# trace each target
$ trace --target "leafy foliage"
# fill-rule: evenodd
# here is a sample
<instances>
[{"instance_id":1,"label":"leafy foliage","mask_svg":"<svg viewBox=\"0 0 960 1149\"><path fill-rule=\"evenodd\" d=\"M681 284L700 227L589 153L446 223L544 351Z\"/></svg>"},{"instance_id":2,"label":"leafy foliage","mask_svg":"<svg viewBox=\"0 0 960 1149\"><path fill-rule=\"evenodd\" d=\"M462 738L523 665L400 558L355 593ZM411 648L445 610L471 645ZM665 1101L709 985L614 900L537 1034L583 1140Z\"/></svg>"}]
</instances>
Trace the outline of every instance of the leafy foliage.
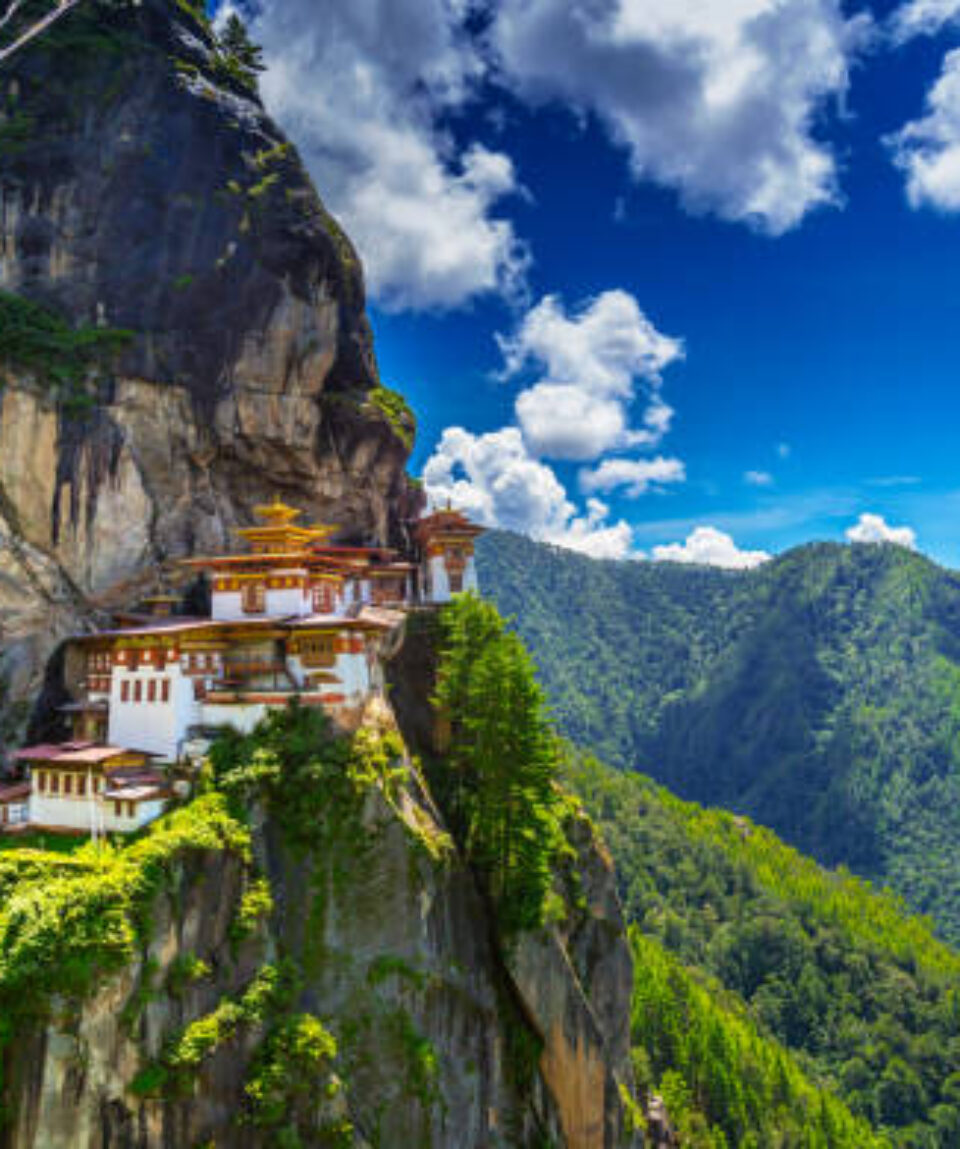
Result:
<instances>
[{"instance_id":1,"label":"leafy foliage","mask_svg":"<svg viewBox=\"0 0 960 1149\"><path fill-rule=\"evenodd\" d=\"M896 1146L955 1146L960 1126L960 955L934 938L928 922L909 915L898 900L845 873L825 871L746 819L682 802L647 779L610 770L588 757L570 756L566 775L592 813L617 861L618 877L627 915L644 937L667 951L709 987L721 984L726 992L709 991L716 1003L799 1054L814 1078L830 1082L852 1111L886 1132ZM659 1054L656 1043L640 1040L660 1076L679 1071L689 1089L696 1058L687 1051L687 1069Z\"/></svg>"},{"instance_id":2,"label":"leafy foliage","mask_svg":"<svg viewBox=\"0 0 960 1149\"><path fill-rule=\"evenodd\" d=\"M533 665L520 639L506 629L495 608L475 596L463 594L444 610L442 618L444 633L434 701L450 735L442 769L432 771L435 788L466 855L480 875L496 909L502 930L507 935L542 923L553 879L553 862L562 846L561 804L554 782L558 760L558 744L546 717L543 692L536 682Z\"/></svg>"},{"instance_id":3,"label":"leafy foliage","mask_svg":"<svg viewBox=\"0 0 960 1149\"><path fill-rule=\"evenodd\" d=\"M403 395L396 391L379 385L365 394L365 404L380 413L386 420L407 449L412 450L415 441L417 424L415 415Z\"/></svg>"},{"instance_id":4,"label":"leafy foliage","mask_svg":"<svg viewBox=\"0 0 960 1149\"><path fill-rule=\"evenodd\" d=\"M79 999L92 992L101 979L129 964L148 931L150 909L158 892L172 879L177 861L186 852L198 850L230 851L248 860L251 841L247 829L229 814L224 797L211 793L160 822L143 838L121 847L87 845L70 854L52 854L30 849L4 851L0 858L0 1066L4 1049L29 1023L46 1018L55 996Z\"/></svg>"},{"instance_id":5,"label":"leafy foliage","mask_svg":"<svg viewBox=\"0 0 960 1149\"><path fill-rule=\"evenodd\" d=\"M133 333L117 329L90 327L74 328L53 312L21 297L0 290L0 368L20 371L36 376L50 391L52 395L69 409L82 409L91 405L96 395L96 383L117 353L132 341ZM0 388L4 382L0 375Z\"/></svg>"},{"instance_id":6,"label":"leafy foliage","mask_svg":"<svg viewBox=\"0 0 960 1149\"><path fill-rule=\"evenodd\" d=\"M888 1144L886 1138L876 1135L864 1120L856 1118L830 1090L813 1086L795 1059L777 1043L761 1035L739 1005L714 984L702 985L659 943L634 929L631 933L635 978L631 1023L634 1046L634 1062L642 1079L640 1084L663 1095L669 1113L685 1146L695 1149L756 1149L779 1144L815 1149L877 1149Z\"/></svg>"},{"instance_id":7,"label":"leafy foliage","mask_svg":"<svg viewBox=\"0 0 960 1149\"><path fill-rule=\"evenodd\" d=\"M960 578L916 554L894 546L817 544L798 549L753 572L729 572L669 564L600 562L499 532L482 539L477 553L482 587L511 614L537 661L562 732L615 765L643 769L685 797L727 807L755 818L825 864L844 863L867 877L888 881L917 909L933 914L944 937L960 938L960 672Z\"/></svg>"}]
</instances>

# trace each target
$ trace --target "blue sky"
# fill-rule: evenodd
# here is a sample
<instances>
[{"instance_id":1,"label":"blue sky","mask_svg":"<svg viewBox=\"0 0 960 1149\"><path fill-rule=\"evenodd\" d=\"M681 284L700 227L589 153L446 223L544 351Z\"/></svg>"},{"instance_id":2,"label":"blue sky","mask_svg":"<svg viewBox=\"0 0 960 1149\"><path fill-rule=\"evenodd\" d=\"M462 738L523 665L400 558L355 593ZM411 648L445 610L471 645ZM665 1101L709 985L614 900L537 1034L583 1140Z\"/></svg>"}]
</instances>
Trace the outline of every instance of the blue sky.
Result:
<instances>
[{"instance_id":1,"label":"blue sky","mask_svg":"<svg viewBox=\"0 0 960 1149\"><path fill-rule=\"evenodd\" d=\"M868 6L829 0L641 0L326 0L264 0L249 16L268 53L265 99L301 149L328 204L352 234L366 265L383 381L407 394L420 419L420 435L412 466L438 498L452 497L480 517L597 554L702 560L740 566L812 538L893 538L960 567L960 337L960 52L960 0L912 0Z\"/></svg>"}]
</instances>

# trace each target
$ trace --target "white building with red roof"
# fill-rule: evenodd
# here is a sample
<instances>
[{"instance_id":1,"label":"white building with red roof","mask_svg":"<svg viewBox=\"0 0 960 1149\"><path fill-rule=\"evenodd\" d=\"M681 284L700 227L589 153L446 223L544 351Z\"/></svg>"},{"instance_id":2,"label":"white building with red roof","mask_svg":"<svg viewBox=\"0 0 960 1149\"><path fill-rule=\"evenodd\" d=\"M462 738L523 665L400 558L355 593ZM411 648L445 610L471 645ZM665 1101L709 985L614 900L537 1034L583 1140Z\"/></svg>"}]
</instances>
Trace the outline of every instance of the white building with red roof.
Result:
<instances>
[{"instance_id":1,"label":"white building with red roof","mask_svg":"<svg viewBox=\"0 0 960 1149\"><path fill-rule=\"evenodd\" d=\"M270 711L297 699L301 705L320 707L345 728L358 723L368 701L384 689L384 660L401 639L408 608L446 602L454 593L477 588L472 543L481 530L453 509L436 512L414 524L417 551L408 558L389 548L334 545L330 540L336 528L297 526L299 512L279 502L256 508L257 525L238 531L247 548L241 553L188 559L182 565L210 581L211 611L207 618L174 615L176 599L166 594L149 599L151 614L126 617L124 626L71 639L65 653L65 684L71 698L61 709L71 718L76 743L26 748L14 757L31 770L30 822L47 828L134 830L156 817L169 795L148 758L173 764L214 729L226 727L249 733ZM142 772L128 785L122 771Z\"/></svg>"}]
</instances>

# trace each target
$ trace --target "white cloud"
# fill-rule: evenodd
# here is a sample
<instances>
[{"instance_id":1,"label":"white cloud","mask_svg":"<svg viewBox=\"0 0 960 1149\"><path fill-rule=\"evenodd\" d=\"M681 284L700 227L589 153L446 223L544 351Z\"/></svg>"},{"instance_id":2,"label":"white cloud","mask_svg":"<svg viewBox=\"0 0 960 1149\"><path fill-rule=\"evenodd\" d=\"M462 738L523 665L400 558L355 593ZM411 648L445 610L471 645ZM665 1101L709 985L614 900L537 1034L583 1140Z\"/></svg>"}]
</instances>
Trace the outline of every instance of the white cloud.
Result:
<instances>
[{"instance_id":1,"label":"white cloud","mask_svg":"<svg viewBox=\"0 0 960 1149\"><path fill-rule=\"evenodd\" d=\"M652 459L639 459L613 458L604 460L594 470L581 470L579 479L581 489L586 493L607 493L625 487L625 494L631 498L637 498L651 490L670 484L685 481L686 471L682 461L674 458L657 457Z\"/></svg>"},{"instance_id":2,"label":"white cloud","mask_svg":"<svg viewBox=\"0 0 960 1149\"><path fill-rule=\"evenodd\" d=\"M829 147L814 136L814 125L830 102L840 103L848 88L851 62L866 40L872 23L868 16L845 17L843 0L593 0L589 3L566 0L500 0L489 33L504 84L531 102L557 101L597 116L617 142L627 149L634 175L678 189L689 210L714 212L726 219L747 222L775 236L796 226L810 210L838 202L836 161Z\"/></svg>"},{"instance_id":3,"label":"white cloud","mask_svg":"<svg viewBox=\"0 0 960 1149\"><path fill-rule=\"evenodd\" d=\"M910 549L916 549L916 532L910 527L890 527L881 515L865 513L860 515L858 522L846 531L846 538L852 543L894 543Z\"/></svg>"},{"instance_id":4,"label":"white cloud","mask_svg":"<svg viewBox=\"0 0 960 1149\"><path fill-rule=\"evenodd\" d=\"M504 377L515 377L532 365L541 377L516 399L516 416L532 453L552 458L583 461L596 458L607 452L637 446L655 446L667 432L673 413L661 396L661 370L683 356L682 342L661 334L641 310L633 296L623 290L609 290L569 316L557 296L548 295L527 312L513 337L498 339L505 358ZM646 402L640 428L630 427L630 406L641 392Z\"/></svg>"},{"instance_id":5,"label":"white cloud","mask_svg":"<svg viewBox=\"0 0 960 1149\"><path fill-rule=\"evenodd\" d=\"M948 24L960 19L960 0L910 0L894 12L891 21L891 29L895 42L902 43L920 35L934 35Z\"/></svg>"},{"instance_id":6,"label":"white cloud","mask_svg":"<svg viewBox=\"0 0 960 1149\"><path fill-rule=\"evenodd\" d=\"M773 476L770 472L757 470L747 470L743 476L743 481L748 485L756 487L768 487L774 484L774 480Z\"/></svg>"},{"instance_id":7,"label":"white cloud","mask_svg":"<svg viewBox=\"0 0 960 1149\"><path fill-rule=\"evenodd\" d=\"M785 442L781 442L777 444L776 450L778 457L785 460L791 456L792 452L792 448L790 444Z\"/></svg>"},{"instance_id":8,"label":"white cloud","mask_svg":"<svg viewBox=\"0 0 960 1149\"><path fill-rule=\"evenodd\" d=\"M435 505L451 502L485 524L518 531L539 540L564 546L601 558L626 558L632 551L632 529L626 521L610 522L608 506L596 498L588 500L586 513L580 514L552 469L530 455L518 428L511 427L477 436L458 427L447 428L422 474L428 497Z\"/></svg>"},{"instance_id":9,"label":"white cloud","mask_svg":"<svg viewBox=\"0 0 960 1149\"><path fill-rule=\"evenodd\" d=\"M653 550L653 560L714 566L730 569L747 569L755 567L770 560L772 556L765 551L747 551L739 549L731 536L711 526L698 526L688 537L684 543L656 546Z\"/></svg>"},{"instance_id":10,"label":"white cloud","mask_svg":"<svg viewBox=\"0 0 960 1149\"><path fill-rule=\"evenodd\" d=\"M463 30L464 4L459 0L328 0L320 10L314 0L262 0L250 31L264 47L269 68L261 83L267 106L297 142L327 204L360 250L371 290L383 307L395 309L456 307L483 292L515 293L522 281L527 257L509 221L494 215L498 202L518 189L511 158L475 144L461 150L437 124L444 112L461 107L484 68L474 46Z\"/></svg>"},{"instance_id":11,"label":"white cloud","mask_svg":"<svg viewBox=\"0 0 960 1149\"><path fill-rule=\"evenodd\" d=\"M909 123L889 139L895 162L905 173L907 196L911 205L916 208L927 206L950 212L960 211L960 50L953 50L946 55L940 75L926 96L926 116Z\"/></svg>"}]
</instances>

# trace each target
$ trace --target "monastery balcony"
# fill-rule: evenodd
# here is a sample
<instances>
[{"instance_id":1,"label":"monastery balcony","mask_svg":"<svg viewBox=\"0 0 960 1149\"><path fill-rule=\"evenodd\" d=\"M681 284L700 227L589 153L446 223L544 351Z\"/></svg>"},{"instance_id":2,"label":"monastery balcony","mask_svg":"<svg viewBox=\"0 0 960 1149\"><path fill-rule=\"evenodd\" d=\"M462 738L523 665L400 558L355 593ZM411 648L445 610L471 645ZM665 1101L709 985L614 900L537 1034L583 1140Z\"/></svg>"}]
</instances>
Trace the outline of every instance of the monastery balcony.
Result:
<instances>
[{"instance_id":1,"label":"monastery balcony","mask_svg":"<svg viewBox=\"0 0 960 1149\"><path fill-rule=\"evenodd\" d=\"M224 678L239 677L248 677L253 675L272 674L286 674L287 669L286 662L281 659L273 659L265 657L233 657L227 656L221 659L221 670Z\"/></svg>"}]
</instances>

